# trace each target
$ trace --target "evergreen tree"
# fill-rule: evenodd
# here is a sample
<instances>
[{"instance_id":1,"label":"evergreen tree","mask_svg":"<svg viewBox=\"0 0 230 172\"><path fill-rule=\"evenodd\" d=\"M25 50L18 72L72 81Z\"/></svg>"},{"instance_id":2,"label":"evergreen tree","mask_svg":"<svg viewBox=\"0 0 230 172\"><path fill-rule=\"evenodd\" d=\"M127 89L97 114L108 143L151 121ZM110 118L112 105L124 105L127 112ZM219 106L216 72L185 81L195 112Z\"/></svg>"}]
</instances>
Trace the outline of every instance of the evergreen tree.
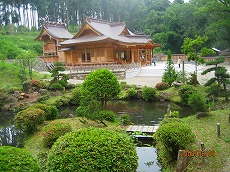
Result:
<instances>
[{"instance_id":1,"label":"evergreen tree","mask_svg":"<svg viewBox=\"0 0 230 172\"><path fill-rule=\"evenodd\" d=\"M168 51L168 56L165 68L166 68L163 75L162 80L162 81L167 83L171 86L173 82L177 79L177 73L174 67L174 63L173 63L171 55L171 51Z\"/></svg>"},{"instance_id":2,"label":"evergreen tree","mask_svg":"<svg viewBox=\"0 0 230 172\"><path fill-rule=\"evenodd\" d=\"M206 65L214 65L216 66L207 69L202 72L202 75L204 75L210 72L214 71L214 77L209 80L205 83L205 86L211 86L210 92L209 95L212 95L216 97L225 97L227 100L230 95L230 93L227 89L227 84L230 84L230 79L229 81L230 76L227 72L227 69L223 66L219 66L219 64L224 62L224 57L219 56L213 61L207 62Z\"/></svg>"}]
</instances>

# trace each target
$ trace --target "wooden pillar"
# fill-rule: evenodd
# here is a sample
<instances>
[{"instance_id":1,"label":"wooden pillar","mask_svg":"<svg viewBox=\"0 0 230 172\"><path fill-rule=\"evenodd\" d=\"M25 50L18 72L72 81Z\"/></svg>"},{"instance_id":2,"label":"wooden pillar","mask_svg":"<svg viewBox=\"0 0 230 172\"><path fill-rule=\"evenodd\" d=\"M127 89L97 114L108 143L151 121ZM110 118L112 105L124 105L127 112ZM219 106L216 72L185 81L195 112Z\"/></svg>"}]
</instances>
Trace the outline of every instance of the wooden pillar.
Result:
<instances>
[{"instance_id":1,"label":"wooden pillar","mask_svg":"<svg viewBox=\"0 0 230 172\"><path fill-rule=\"evenodd\" d=\"M71 57L71 62L73 66L73 60L72 53L72 49L70 53Z\"/></svg>"},{"instance_id":2,"label":"wooden pillar","mask_svg":"<svg viewBox=\"0 0 230 172\"><path fill-rule=\"evenodd\" d=\"M131 49L131 60L133 64L135 61L135 60L134 57L135 59L134 54L135 53L134 49Z\"/></svg>"},{"instance_id":3,"label":"wooden pillar","mask_svg":"<svg viewBox=\"0 0 230 172\"><path fill-rule=\"evenodd\" d=\"M176 172L185 172L187 171L186 167L187 169L188 161L188 157L186 156L184 156L184 151L186 150L179 150L178 153L177 163L177 167Z\"/></svg>"},{"instance_id":4,"label":"wooden pillar","mask_svg":"<svg viewBox=\"0 0 230 172\"><path fill-rule=\"evenodd\" d=\"M140 60L140 49L137 49L138 53L137 52L138 62L142 62Z\"/></svg>"},{"instance_id":5,"label":"wooden pillar","mask_svg":"<svg viewBox=\"0 0 230 172\"><path fill-rule=\"evenodd\" d=\"M95 62L97 62L97 50L98 49L94 48L94 54Z\"/></svg>"}]
</instances>

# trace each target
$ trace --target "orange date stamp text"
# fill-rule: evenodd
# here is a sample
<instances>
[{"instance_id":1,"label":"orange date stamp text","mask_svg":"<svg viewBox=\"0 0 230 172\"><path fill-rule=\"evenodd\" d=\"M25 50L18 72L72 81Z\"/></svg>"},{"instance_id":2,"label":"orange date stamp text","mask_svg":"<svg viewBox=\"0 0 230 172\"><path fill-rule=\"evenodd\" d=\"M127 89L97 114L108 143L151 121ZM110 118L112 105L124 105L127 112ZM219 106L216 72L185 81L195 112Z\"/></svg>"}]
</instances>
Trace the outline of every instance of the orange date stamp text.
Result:
<instances>
[{"instance_id":1,"label":"orange date stamp text","mask_svg":"<svg viewBox=\"0 0 230 172\"><path fill-rule=\"evenodd\" d=\"M181 154L180 155L180 156L187 157L211 157L216 155L216 151L214 150L182 150Z\"/></svg>"}]
</instances>

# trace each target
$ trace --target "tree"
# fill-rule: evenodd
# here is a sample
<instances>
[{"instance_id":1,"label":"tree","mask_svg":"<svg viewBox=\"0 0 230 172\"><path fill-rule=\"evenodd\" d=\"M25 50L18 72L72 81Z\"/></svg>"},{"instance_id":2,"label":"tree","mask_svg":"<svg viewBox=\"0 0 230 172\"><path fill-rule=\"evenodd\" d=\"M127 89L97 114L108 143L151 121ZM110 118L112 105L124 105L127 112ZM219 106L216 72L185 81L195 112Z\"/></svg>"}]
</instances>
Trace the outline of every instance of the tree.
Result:
<instances>
[{"instance_id":1,"label":"tree","mask_svg":"<svg viewBox=\"0 0 230 172\"><path fill-rule=\"evenodd\" d=\"M83 96L91 96L96 100L101 102L101 109L106 109L106 103L108 100L117 96L121 89L117 78L112 72L107 69L99 69L97 70L92 72L87 76L82 85L83 89Z\"/></svg>"},{"instance_id":2,"label":"tree","mask_svg":"<svg viewBox=\"0 0 230 172\"><path fill-rule=\"evenodd\" d=\"M182 52L188 57L188 61L194 61L195 63L195 71L194 71L196 79L197 81L197 65L200 63L204 63L204 59L202 57L209 54L214 54L214 51L211 49L204 47L203 45L208 39L208 37L203 36L205 37L196 36L196 38L194 39L189 38L185 38L183 44L181 48L182 48Z\"/></svg>"},{"instance_id":3,"label":"tree","mask_svg":"<svg viewBox=\"0 0 230 172\"><path fill-rule=\"evenodd\" d=\"M174 67L174 64L171 57L171 51L168 51L168 56L165 68L166 68L164 72L162 77L162 81L167 83L171 86L173 82L177 79L177 75L176 71Z\"/></svg>"},{"instance_id":4,"label":"tree","mask_svg":"<svg viewBox=\"0 0 230 172\"><path fill-rule=\"evenodd\" d=\"M67 74L66 74L60 72L65 71L64 64L60 62L55 62L54 64L54 68L51 70L49 71L53 74L51 75L53 78L50 83L50 88L55 89L60 89L58 88L63 89L61 88L66 87L68 82L67 81L69 78Z\"/></svg>"},{"instance_id":5,"label":"tree","mask_svg":"<svg viewBox=\"0 0 230 172\"><path fill-rule=\"evenodd\" d=\"M103 121L108 119L105 117L101 111L106 109L106 103L108 100L113 98L118 95L121 89L117 78L112 72L107 69L98 69L98 70L91 72L86 78L83 83L81 87L81 96L80 105L76 110L76 112L77 116L84 117L91 120L98 121L104 125L104 127L108 125Z\"/></svg>"},{"instance_id":6,"label":"tree","mask_svg":"<svg viewBox=\"0 0 230 172\"><path fill-rule=\"evenodd\" d=\"M230 44L230 24L229 20L230 16L230 1L228 0L197 0L193 2L196 3L198 8L196 13L197 15L203 17L201 18L206 18L207 22L202 25L207 25L204 27L205 35L206 35L210 38L209 43L210 44L214 47L221 48L219 49L224 49L229 48Z\"/></svg>"},{"instance_id":7,"label":"tree","mask_svg":"<svg viewBox=\"0 0 230 172\"><path fill-rule=\"evenodd\" d=\"M33 68L36 62L36 53L30 50L28 51L21 51L21 52L17 57L18 60L17 60L20 67L20 71L19 75L18 75L21 80L24 92L29 93L30 89L30 82L29 84L28 79L32 80L32 76L33 72L32 68ZM29 75L28 77L27 67L29 70Z\"/></svg>"},{"instance_id":8,"label":"tree","mask_svg":"<svg viewBox=\"0 0 230 172\"><path fill-rule=\"evenodd\" d=\"M206 65L214 65L214 67L209 68L203 71L202 74L203 75L204 75L210 72L214 71L214 77L208 80L205 84L205 86L211 86L210 96L211 95L213 95L217 97L225 97L227 100L230 94L230 93L227 89L226 85L229 84L230 84L230 79L229 81L230 76L227 72L227 69L223 66L219 66L219 64L225 62L224 57L220 56L219 56L213 61L207 62ZM217 87L215 84L213 83L217 83Z\"/></svg>"}]
</instances>

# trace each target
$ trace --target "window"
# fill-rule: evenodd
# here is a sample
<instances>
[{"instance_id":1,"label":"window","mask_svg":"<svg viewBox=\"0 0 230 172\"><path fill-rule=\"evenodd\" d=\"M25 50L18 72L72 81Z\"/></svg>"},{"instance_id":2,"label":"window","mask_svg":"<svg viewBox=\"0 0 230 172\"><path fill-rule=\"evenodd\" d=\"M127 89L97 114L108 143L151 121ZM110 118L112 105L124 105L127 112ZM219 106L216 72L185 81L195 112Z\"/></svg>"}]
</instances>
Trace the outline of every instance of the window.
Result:
<instances>
[{"instance_id":1,"label":"window","mask_svg":"<svg viewBox=\"0 0 230 172\"><path fill-rule=\"evenodd\" d=\"M121 57L122 59L126 59L127 57L127 55L126 50L122 50L121 53Z\"/></svg>"},{"instance_id":2,"label":"window","mask_svg":"<svg viewBox=\"0 0 230 172\"><path fill-rule=\"evenodd\" d=\"M82 60L82 62L91 62L91 57L95 56L94 55L94 53L93 49L90 49L86 50L86 52L84 51L83 50L81 54Z\"/></svg>"}]
</instances>

